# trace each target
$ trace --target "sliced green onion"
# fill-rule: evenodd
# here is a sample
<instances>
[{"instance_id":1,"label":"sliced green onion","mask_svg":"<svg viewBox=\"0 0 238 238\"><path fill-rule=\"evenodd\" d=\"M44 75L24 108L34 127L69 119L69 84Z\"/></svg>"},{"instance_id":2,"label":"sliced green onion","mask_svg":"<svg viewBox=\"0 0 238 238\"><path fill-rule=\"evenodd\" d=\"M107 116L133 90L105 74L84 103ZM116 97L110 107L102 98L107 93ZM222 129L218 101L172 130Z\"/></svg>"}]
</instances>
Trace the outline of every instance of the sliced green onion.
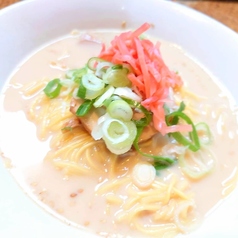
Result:
<instances>
[{"instance_id":1,"label":"sliced green onion","mask_svg":"<svg viewBox=\"0 0 238 238\"><path fill-rule=\"evenodd\" d=\"M90 110L93 106L94 100L85 100L84 103L82 103L79 107L76 112L76 115L80 117L85 116Z\"/></svg>"},{"instance_id":2,"label":"sliced green onion","mask_svg":"<svg viewBox=\"0 0 238 238\"><path fill-rule=\"evenodd\" d=\"M82 78L83 75L87 73L87 69L85 66L84 68L76 69L74 69L67 71L66 76L66 78L71 79L75 80L74 81L74 82L79 83L81 78Z\"/></svg>"},{"instance_id":3,"label":"sliced green onion","mask_svg":"<svg viewBox=\"0 0 238 238\"><path fill-rule=\"evenodd\" d=\"M188 147L190 150L194 151L194 152L199 150L200 148L200 143L197 132L196 128L191 119L184 113L183 112L185 108L185 105L182 101L178 110L167 115L166 115L165 119L166 123L168 126L172 126L178 124L179 120L180 119L184 120L186 123L192 126L192 131L188 133L189 137L189 138L186 137L179 132L174 132L169 134L177 141L177 142L183 145Z\"/></svg>"},{"instance_id":4,"label":"sliced green onion","mask_svg":"<svg viewBox=\"0 0 238 238\"><path fill-rule=\"evenodd\" d=\"M70 69L72 70L68 70L65 75L66 78L69 79L73 78L73 76L74 72L78 69Z\"/></svg>"},{"instance_id":5,"label":"sliced green onion","mask_svg":"<svg viewBox=\"0 0 238 238\"><path fill-rule=\"evenodd\" d=\"M145 188L149 188L153 183L155 179L156 175L156 171L155 167L151 164L147 162L148 163L145 162L141 163L137 163L134 167L132 171L132 177L134 184L138 187L143 189Z\"/></svg>"},{"instance_id":6,"label":"sliced green onion","mask_svg":"<svg viewBox=\"0 0 238 238\"><path fill-rule=\"evenodd\" d=\"M70 79L62 79L61 81L60 79L60 84L64 87L68 88L73 86L75 84L74 81L73 81Z\"/></svg>"},{"instance_id":7,"label":"sliced green onion","mask_svg":"<svg viewBox=\"0 0 238 238\"><path fill-rule=\"evenodd\" d=\"M153 166L154 164L154 168L157 170L162 170L167 168L172 165L175 161L174 159L170 164L170 162L168 163L166 162L165 164L163 160L166 158L168 159L172 159L169 157L161 156L160 160L158 161L155 160ZM162 159L162 164L161 162Z\"/></svg>"},{"instance_id":8,"label":"sliced green onion","mask_svg":"<svg viewBox=\"0 0 238 238\"><path fill-rule=\"evenodd\" d=\"M144 113L145 117L144 117L139 120L133 120L137 128L137 132L133 145L137 152L146 157L152 158L154 161L154 167L158 170L166 168L171 165L176 161L175 159L168 156L159 156L146 153L142 152L139 146L139 140L144 128L145 127L149 125L152 119L152 113L149 111L138 102L130 99L127 99L123 98L131 107L139 109L140 111Z\"/></svg>"},{"instance_id":9,"label":"sliced green onion","mask_svg":"<svg viewBox=\"0 0 238 238\"><path fill-rule=\"evenodd\" d=\"M182 101L180 104L178 111L180 111L180 112L184 111L186 106L184 102Z\"/></svg>"},{"instance_id":10,"label":"sliced green onion","mask_svg":"<svg viewBox=\"0 0 238 238\"><path fill-rule=\"evenodd\" d=\"M110 62L104 61L100 62L99 62L96 67L96 70L95 75L98 77L102 78L103 76L103 74L105 74L108 68L112 67L114 65Z\"/></svg>"},{"instance_id":11,"label":"sliced green onion","mask_svg":"<svg viewBox=\"0 0 238 238\"><path fill-rule=\"evenodd\" d=\"M95 108L100 107L102 106L105 100L111 97L115 90L115 88L113 86L109 85L105 88L105 92L99 97L95 100L94 104L93 104Z\"/></svg>"},{"instance_id":12,"label":"sliced green onion","mask_svg":"<svg viewBox=\"0 0 238 238\"><path fill-rule=\"evenodd\" d=\"M212 139L212 135L209 127L206 123L202 122L199 123L195 125L199 139L200 143L203 145L207 145L211 144Z\"/></svg>"},{"instance_id":13,"label":"sliced green onion","mask_svg":"<svg viewBox=\"0 0 238 238\"><path fill-rule=\"evenodd\" d=\"M116 70L121 69L119 70L123 69L123 66L120 64L116 65L115 65L111 67L112 70Z\"/></svg>"},{"instance_id":14,"label":"sliced green onion","mask_svg":"<svg viewBox=\"0 0 238 238\"><path fill-rule=\"evenodd\" d=\"M103 81L107 84L109 84L115 87L123 87L130 86L131 84L131 83L127 76L127 72L125 70L121 69L114 70L111 66L111 68L109 68L103 76Z\"/></svg>"},{"instance_id":15,"label":"sliced green onion","mask_svg":"<svg viewBox=\"0 0 238 238\"><path fill-rule=\"evenodd\" d=\"M185 146L188 146L189 149L195 152L196 151L200 149L200 144L196 128L192 121L187 115L182 112L178 110L178 111L173 112L166 116L166 122L168 126L174 125L175 122L177 124L179 120L179 118L183 119L186 123L192 126L192 130L193 131L189 132L189 139L187 138L179 132L176 132L170 133L177 142Z\"/></svg>"},{"instance_id":16,"label":"sliced green onion","mask_svg":"<svg viewBox=\"0 0 238 238\"><path fill-rule=\"evenodd\" d=\"M139 139L143 131L144 127L137 127L137 134L133 143L133 145L137 152L143 156L151 158L154 160L154 165L156 169L156 170L160 170L168 167L172 165L176 160L174 158L163 156L159 156L146 153L142 152L139 146Z\"/></svg>"},{"instance_id":17,"label":"sliced green onion","mask_svg":"<svg viewBox=\"0 0 238 238\"><path fill-rule=\"evenodd\" d=\"M111 117L106 113L103 114L103 115L98 118L97 122L93 127L91 132L91 136L92 136L94 140L98 140L102 139L103 135L102 126L105 121Z\"/></svg>"},{"instance_id":18,"label":"sliced green onion","mask_svg":"<svg viewBox=\"0 0 238 238\"><path fill-rule=\"evenodd\" d=\"M127 75L129 72L133 72L133 69L131 65L127 63L123 63L123 69L126 70L127 70Z\"/></svg>"},{"instance_id":19,"label":"sliced green onion","mask_svg":"<svg viewBox=\"0 0 238 238\"><path fill-rule=\"evenodd\" d=\"M200 150L196 152L189 151L187 150L184 154L179 156L178 160L182 170L182 172L190 178L195 179L195 180L200 179L208 174L214 169L215 165L215 159L216 161L214 154L209 150L205 149L204 151Z\"/></svg>"},{"instance_id":20,"label":"sliced green onion","mask_svg":"<svg viewBox=\"0 0 238 238\"><path fill-rule=\"evenodd\" d=\"M104 91L104 87L105 85L103 81L99 78L94 75L95 74L90 73L83 76L81 80L82 85L86 88L86 93L85 98L88 99L93 99L97 97L103 93Z\"/></svg>"},{"instance_id":21,"label":"sliced green onion","mask_svg":"<svg viewBox=\"0 0 238 238\"><path fill-rule=\"evenodd\" d=\"M169 118L170 121L169 122L170 125L174 125L178 124L179 120L179 116L175 116L177 115L174 116ZM185 110L185 106L184 102L181 102L179 107L177 111L175 112L183 112ZM166 111L170 109L165 108L167 107L165 105L164 107Z\"/></svg>"},{"instance_id":22,"label":"sliced green onion","mask_svg":"<svg viewBox=\"0 0 238 238\"><path fill-rule=\"evenodd\" d=\"M52 80L46 85L47 86L43 89L45 90L43 90L47 97L52 98L50 99L57 97L60 93L60 92L62 85L60 83L60 79L57 78Z\"/></svg>"},{"instance_id":23,"label":"sliced green onion","mask_svg":"<svg viewBox=\"0 0 238 238\"><path fill-rule=\"evenodd\" d=\"M132 109L131 108L128 103L127 103L123 100L114 100L116 101L112 101L107 108L107 111L112 118L114 118L125 121L130 121L132 119L133 113Z\"/></svg>"},{"instance_id":24,"label":"sliced green onion","mask_svg":"<svg viewBox=\"0 0 238 238\"><path fill-rule=\"evenodd\" d=\"M87 90L82 83L80 83L76 96L80 98L85 99L86 95L86 92Z\"/></svg>"},{"instance_id":25,"label":"sliced green onion","mask_svg":"<svg viewBox=\"0 0 238 238\"><path fill-rule=\"evenodd\" d=\"M102 131L103 129L104 138L112 144L118 144L118 143L126 141L130 135L129 136L129 132L128 128L125 123L120 120L112 118L111 119L107 119L103 124Z\"/></svg>"},{"instance_id":26,"label":"sliced green onion","mask_svg":"<svg viewBox=\"0 0 238 238\"><path fill-rule=\"evenodd\" d=\"M135 124L131 121L127 122L123 122L119 120L110 118L112 119L107 119L103 124L102 128L103 132L103 140L104 140L107 147L112 153L117 154L121 154L125 153L129 150L130 150L134 140L136 136L136 128Z\"/></svg>"},{"instance_id":27,"label":"sliced green onion","mask_svg":"<svg viewBox=\"0 0 238 238\"><path fill-rule=\"evenodd\" d=\"M132 143L122 147L113 145L105 141L106 146L111 153L112 151L112 153L117 155L121 155L127 152L131 149L132 145Z\"/></svg>"},{"instance_id":28,"label":"sliced green onion","mask_svg":"<svg viewBox=\"0 0 238 238\"><path fill-rule=\"evenodd\" d=\"M112 95L111 97L106 99L103 103L103 105L107 108L111 102L117 100L121 100L122 98L116 95Z\"/></svg>"},{"instance_id":29,"label":"sliced green onion","mask_svg":"<svg viewBox=\"0 0 238 238\"><path fill-rule=\"evenodd\" d=\"M61 82L60 83L64 88L63 92L61 92L61 96L68 96L72 91L75 86L75 82L73 80L69 79L63 79L59 81Z\"/></svg>"},{"instance_id":30,"label":"sliced green onion","mask_svg":"<svg viewBox=\"0 0 238 238\"><path fill-rule=\"evenodd\" d=\"M143 127L148 126L152 119L152 113L149 111L138 102L137 101L126 98L123 98L123 100L127 102L132 108L135 108L141 111L145 116L146 117L139 119L141 120L133 120L137 127Z\"/></svg>"},{"instance_id":31,"label":"sliced green onion","mask_svg":"<svg viewBox=\"0 0 238 238\"><path fill-rule=\"evenodd\" d=\"M96 98L104 93L104 88L98 91L88 90L87 89L85 98L88 99L93 100L91 99L96 99Z\"/></svg>"},{"instance_id":32,"label":"sliced green onion","mask_svg":"<svg viewBox=\"0 0 238 238\"><path fill-rule=\"evenodd\" d=\"M87 63L87 67L91 70L96 71L96 67L98 63L106 61L97 57L93 57L89 59Z\"/></svg>"},{"instance_id":33,"label":"sliced green onion","mask_svg":"<svg viewBox=\"0 0 238 238\"><path fill-rule=\"evenodd\" d=\"M140 102L142 101L142 98L137 95L137 94L133 92L131 88L127 87L117 87L115 90L114 94L121 96L121 97L130 99L135 101Z\"/></svg>"},{"instance_id":34,"label":"sliced green onion","mask_svg":"<svg viewBox=\"0 0 238 238\"><path fill-rule=\"evenodd\" d=\"M89 74L83 75L82 79L82 83L86 89L94 91L98 91L104 88L105 85L103 81L99 78L94 75L95 74L90 73Z\"/></svg>"}]
</instances>

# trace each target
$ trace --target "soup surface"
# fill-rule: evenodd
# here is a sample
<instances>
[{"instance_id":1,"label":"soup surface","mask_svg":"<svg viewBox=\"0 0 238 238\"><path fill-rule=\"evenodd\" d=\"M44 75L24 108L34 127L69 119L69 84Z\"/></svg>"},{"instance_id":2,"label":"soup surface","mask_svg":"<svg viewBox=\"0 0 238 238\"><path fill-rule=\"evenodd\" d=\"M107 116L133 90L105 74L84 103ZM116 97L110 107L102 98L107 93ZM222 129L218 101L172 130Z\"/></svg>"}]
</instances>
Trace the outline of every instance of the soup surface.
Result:
<instances>
[{"instance_id":1,"label":"soup surface","mask_svg":"<svg viewBox=\"0 0 238 238\"><path fill-rule=\"evenodd\" d=\"M89 231L105 237L144 237L157 236L172 237L180 233L189 232L214 208L235 188L237 177L238 140L237 117L228 93L214 79L210 74L186 54L181 48L174 44L162 41L161 50L164 59L169 68L179 74L184 82L183 90L176 95L180 99L185 102L188 112L196 123L204 122L209 126L211 133L211 142L202 152L197 152L196 156L202 157L206 166L211 167L211 171L200 178L192 178L183 171L180 164L176 164L166 169L158 171L151 189L140 189L133 181L132 171L135 165L146 159L132 151L123 157L118 158L107 151L103 143L94 144L89 135L82 127L75 129L73 136L71 132L61 133L63 125L60 118L70 120L71 116L67 99L59 99L63 116L57 114L57 105L51 107L50 111L41 111L44 106L49 104L50 99L45 99L42 91L47 82L55 78L64 78L67 70L83 67L89 58L98 55L101 49L101 42L108 44L119 32L100 32L86 33L74 32L73 34L41 49L33 55L20 66L4 88L1 96L0 141L3 160L21 186L32 198L49 212L68 223L85 228ZM144 150L150 152L169 151L165 140L157 136L143 145ZM83 143L71 150L74 136L79 138ZM41 115L47 114L60 119L51 122ZM72 162L71 158L76 152L77 161ZM76 163L78 167L69 167L69 163ZM199 164L192 162L193 166L197 168ZM77 151L78 147L83 147L82 151ZM161 195L161 200L156 200L158 195ZM84 141L88 144L84 148ZM150 39L156 43L155 38ZM47 126L43 129L42 124Z\"/></svg>"}]
</instances>

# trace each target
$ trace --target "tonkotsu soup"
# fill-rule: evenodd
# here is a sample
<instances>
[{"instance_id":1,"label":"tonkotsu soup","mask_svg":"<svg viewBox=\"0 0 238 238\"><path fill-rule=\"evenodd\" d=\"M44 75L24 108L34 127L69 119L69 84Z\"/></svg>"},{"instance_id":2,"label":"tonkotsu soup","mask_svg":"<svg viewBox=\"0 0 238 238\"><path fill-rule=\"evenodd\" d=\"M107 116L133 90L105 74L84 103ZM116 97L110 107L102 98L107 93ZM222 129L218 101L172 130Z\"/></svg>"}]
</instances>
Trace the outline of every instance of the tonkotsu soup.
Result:
<instances>
[{"instance_id":1,"label":"tonkotsu soup","mask_svg":"<svg viewBox=\"0 0 238 238\"><path fill-rule=\"evenodd\" d=\"M6 84L1 94L1 126L0 143L3 160L21 186L32 198L49 212L68 223L87 230L102 237L173 237L181 233L186 234L199 227L210 211L235 188L237 180L237 154L238 142L237 117L231 97L212 76L178 46L172 43L161 41L146 35L145 31L150 27L147 23L136 30L121 32L110 31L90 32L75 31L61 39L39 50L28 58L16 71Z\"/></svg>"}]
</instances>

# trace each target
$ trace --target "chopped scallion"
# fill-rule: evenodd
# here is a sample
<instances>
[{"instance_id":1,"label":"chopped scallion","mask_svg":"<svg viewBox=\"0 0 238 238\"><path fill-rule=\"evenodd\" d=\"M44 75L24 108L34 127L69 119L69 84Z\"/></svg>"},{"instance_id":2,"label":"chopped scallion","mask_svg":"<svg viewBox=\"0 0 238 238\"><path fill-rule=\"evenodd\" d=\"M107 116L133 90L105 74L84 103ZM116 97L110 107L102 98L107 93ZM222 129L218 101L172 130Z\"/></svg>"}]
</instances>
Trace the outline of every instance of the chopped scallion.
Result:
<instances>
[{"instance_id":1,"label":"chopped scallion","mask_svg":"<svg viewBox=\"0 0 238 238\"><path fill-rule=\"evenodd\" d=\"M200 143L203 145L209 145L211 143L212 139L212 134L209 127L206 123L202 122L199 123L195 125L199 139Z\"/></svg>"},{"instance_id":2,"label":"chopped scallion","mask_svg":"<svg viewBox=\"0 0 238 238\"><path fill-rule=\"evenodd\" d=\"M105 100L106 100L111 97L115 89L113 86L109 85L105 88L105 92L102 95L97 98L94 104L94 107L100 107L104 104ZM109 105L108 103L107 107Z\"/></svg>"},{"instance_id":3,"label":"chopped scallion","mask_svg":"<svg viewBox=\"0 0 238 238\"><path fill-rule=\"evenodd\" d=\"M52 98L50 99L57 97L60 93L60 92L62 85L60 83L60 79L57 78L52 80L46 85L47 86L43 89L45 90L43 90L47 97Z\"/></svg>"},{"instance_id":4,"label":"chopped scallion","mask_svg":"<svg viewBox=\"0 0 238 238\"><path fill-rule=\"evenodd\" d=\"M139 109L145 116L146 117L144 117L139 120L133 120L137 127L143 127L148 126L152 119L152 113L150 112L138 102L134 100L126 98L123 98L124 102L125 101L133 108Z\"/></svg>"},{"instance_id":5,"label":"chopped scallion","mask_svg":"<svg viewBox=\"0 0 238 238\"><path fill-rule=\"evenodd\" d=\"M99 62L101 62L106 61L97 57L93 57L89 59L87 63L87 66L90 70L95 71L96 71L96 67Z\"/></svg>"},{"instance_id":6,"label":"chopped scallion","mask_svg":"<svg viewBox=\"0 0 238 238\"><path fill-rule=\"evenodd\" d=\"M192 126L192 130L193 131L189 132L189 139L181 133L179 132L174 132L169 134L179 143L185 146L188 146L189 149L195 152L196 150L197 152L200 148L200 144L196 128L192 121L186 114L182 112L184 109L185 105L181 103L181 104L180 108L176 111L171 113L166 116L166 122L168 126L176 125L179 121L179 119L181 119L185 121L188 124Z\"/></svg>"},{"instance_id":7,"label":"chopped scallion","mask_svg":"<svg viewBox=\"0 0 238 238\"><path fill-rule=\"evenodd\" d=\"M87 69L85 66L84 68L76 69L74 69L67 71L66 76L66 78L72 79L75 81L73 82L79 83L81 78L82 78L83 75L87 73Z\"/></svg>"},{"instance_id":8,"label":"chopped scallion","mask_svg":"<svg viewBox=\"0 0 238 238\"><path fill-rule=\"evenodd\" d=\"M86 89L82 83L80 83L77 93L77 97L84 99L85 99L86 93Z\"/></svg>"},{"instance_id":9,"label":"chopped scallion","mask_svg":"<svg viewBox=\"0 0 238 238\"><path fill-rule=\"evenodd\" d=\"M122 69L114 69L112 68L117 66L113 66L109 68L108 68L106 72L103 76L103 79L104 83L109 84L115 87L124 87L129 86L131 85L131 81L128 79L127 74L128 72L126 68L125 71L122 67Z\"/></svg>"},{"instance_id":10,"label":"chopped scallion","mask_svg":"<svg viewBox=\"0 0 238 238\"><path fill-rule=\"evenodd\" d=\"M105 85L103 81L99 78L94 75L96 74L90 73L84 75L83 76L80 83L86 88L86 92L85 97L87 99L94 99L103 94L104 92L104 87Z\"/></svg>"},{"instance_id":11,"label":"chopped scallion","mask_svg":"<svg viewBox=\"0 0 238 238\"><path fill-rule=\"evenodd\" d=\"M123 66L119 64L117 65L115 65L110 68L113 70L123 69Z\"/></svg>"},{"instance_id":12,"label":"chopped scallion","mask_svg":"<svg viewBox=\"0 0 238 238\"><path fill-rule=\"evenodd\" d=\"M85 100L84 103L82 103L79 107L76 112L76 115L80 117L85 116L93 106L94 100Z\"/></svg>"},{"instance_id":13,"label":"chopped scallion","mask_svg":"<svg viewBox=\"0 0 238 238\"><path fill-rule=\"evenodd\" d=\"M148 157L154 159L154 165L157 171L158 170L163 169L169 167L167 166L171 166L176 160L174 158L163 156L158 156L142 152L139 146L139 139L141 135L144 128L145 127L137 127L137 134L135 139L133 143L133 145L137 152L142 155L146 157Z\"/></svg>"},{"instance_id":14,"label":"chopped scallion","mask_svg":"<svg viewBox=\"0 0 238 238\"><path fill-rule=\"evenodd\" d=\"M132 119L133 113L133 112L129 104L123 100L114 100L116 101L112 101L107 108L107 111L109 115L113 118L114 118L125 121L130 121Z\"/></svg>"}]
</instances>

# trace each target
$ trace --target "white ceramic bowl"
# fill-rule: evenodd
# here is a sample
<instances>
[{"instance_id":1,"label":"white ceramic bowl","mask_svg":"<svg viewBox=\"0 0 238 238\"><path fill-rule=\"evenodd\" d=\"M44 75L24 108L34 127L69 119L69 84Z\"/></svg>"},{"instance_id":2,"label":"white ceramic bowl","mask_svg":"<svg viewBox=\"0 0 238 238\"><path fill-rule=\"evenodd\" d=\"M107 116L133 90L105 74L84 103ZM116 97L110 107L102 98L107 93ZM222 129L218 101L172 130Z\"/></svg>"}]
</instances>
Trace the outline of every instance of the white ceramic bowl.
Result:
<instances>
[{"instance_id":1,"label":"white ceramic bowl","mask_svg":"<svg viewBox=\"0 0 238 238\"><path fill-rule=\"evenodd\" d=\"M238 102L238 95L237 79L238 71L238 36L231 30L210 18L195 11L171 2L156 0L146 0L142 1L134 0L102 0L28 0L8 7L0 11L0 87L22 61L37 49L54 40L69 33L73 29L119 28L122 22L126 20L128 28L135 28L145 22L153 23L155 27L149 33L165 40L173 42L183 47L187 53L199 62L217 78L225 84ZM52 217L40 208L30 199L21 190L0 161L0 237L23 237L27 238L48 237L55 237L59 238L68 237L92 237L92 236L69 226ZM238 237L238 229L235 224L238 224L238 207L234 197L238 194L237 189L222 205L207 218L202 227L188 237Z\"/></svg>"}]
</instances>

